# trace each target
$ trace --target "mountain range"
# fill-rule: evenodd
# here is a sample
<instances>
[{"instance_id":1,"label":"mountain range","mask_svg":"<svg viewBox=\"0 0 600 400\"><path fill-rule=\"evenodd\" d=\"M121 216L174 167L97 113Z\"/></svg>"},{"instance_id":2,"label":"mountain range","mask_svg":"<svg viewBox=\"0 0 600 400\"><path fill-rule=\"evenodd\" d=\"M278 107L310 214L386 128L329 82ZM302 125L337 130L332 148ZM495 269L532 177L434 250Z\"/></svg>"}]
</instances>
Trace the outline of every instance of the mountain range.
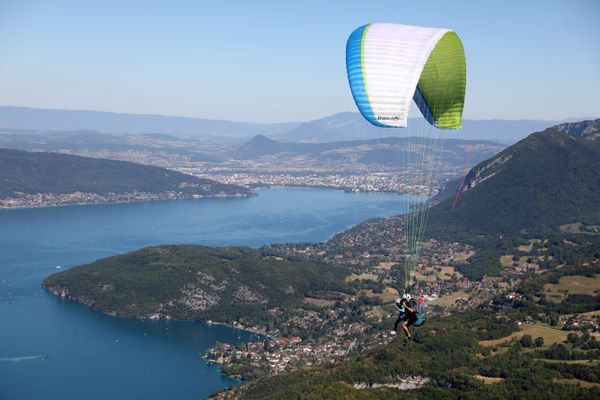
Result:
<instances>
[{"instance_id":1,"label":"mountain range","mask_svg":"<svg viewBox=\"0 0 600 400\"><path fill-rule=\"evenodd\" d=\"M410 118L407 129L385 129L373 126L364 119L359 113L351 112L345 112L301 124L287 132L273 135L275 139L283 141L306 142L321 142L342 141L362 139L377 139L389 136L411 136L436 135L436 130L428 125L422 118ZM557 123L557 121L543 120L502 120L498 119L482 120L468 120L463 120L463 127L458 130L449 130L439 131L440 138L446 138L493 141L505 144L511 144L533 132L541 130Z\"/></svg>"},{"instance_id":2,"label":"mountain range","mask_svg":"<svg viewBox=\"0 0 600 400\"><path fill-rule=\"evenodd\" d=\"M204 139L178 137L166 134L108 134L90 130L60 131L15 133L15 132L0 134L0 148L7 148L27 151L44 152L57 152L102 158L108 158L126 160L131 160L133 154L138 155L136 161L148 164L163 166L165 162L160 160L172 157L179 158L183 157L191 161L204 161L213 162L222 160L229 151L228 146L221 143L210 142ZM145 155L145 159L140 159L141 154Z\"/></svg>"},{"instance_id":3,"label":"mountain range","mask_svg":"<svg viewBox=\"0 0 600 400\"><path fill-rule=\"evenodd\" d=\"M410 119L408 129L383 129L372 126L357 112L344 112L307 122L273 123L275 124L217 120L144 114L134 114L79 110L42 109L7 106L0 106L0 133L37 133L51 131L72 131L91 130L104 133L123 134L156 133L196 139L201 138L217 142L232 142L239 143L257 135L265 135L277 140L287 142L327 142L376 139L388 136L409 136L434 131L420 118ZM559 121L531 120L463 120L463 129L443 131L440 137L475 140L488 140L506 144L513 143L531 133L555 125Z\"/></svg>"},{"instance_id":4,"label":"mountain range","mask_svg":"<svg viewBox=\"0 0 600 400\"><path fill-rule=\"evenodd\" d=\"M299 125L298 123L284 123L266 124L247 122L240 122L147 114L135 114L82 110L43 109L7 106L1 106L0 111L0 128L13 131L18 130L29 133L58 130L62 131L85 130L92 130L107 133L123 134L144 133L159 133L174 134L184 137L206 137L215 140L221 140L225 138L246 137L261 134L276 134L286 132Z\"/></svg>"},{"instance_id":5,"label":"mountain range","mask_svg":"<svg viewBox=\"0 0 600 400\"><path fill-rule=\"evenodd\" d=\"M356 140L322 143L280 142L262 135L258 135L238 149L233 158L241 160L276 159L280 161L286 161L297 160L297 156L302 156L303 161L310 159L320 162L329 162L334 161L343 162L345 166L350 163L377 164L397 167L401 160L409 160L412 152L418 147L426 147L429 154L440 151L440 162L453 168L463 169L465 162L476 163L486 159L502 150L505 146L494 142L478 140L443 139L435 140L422 140L412 137L393 137L365 140Z\"/></svg>"}]
</instances>

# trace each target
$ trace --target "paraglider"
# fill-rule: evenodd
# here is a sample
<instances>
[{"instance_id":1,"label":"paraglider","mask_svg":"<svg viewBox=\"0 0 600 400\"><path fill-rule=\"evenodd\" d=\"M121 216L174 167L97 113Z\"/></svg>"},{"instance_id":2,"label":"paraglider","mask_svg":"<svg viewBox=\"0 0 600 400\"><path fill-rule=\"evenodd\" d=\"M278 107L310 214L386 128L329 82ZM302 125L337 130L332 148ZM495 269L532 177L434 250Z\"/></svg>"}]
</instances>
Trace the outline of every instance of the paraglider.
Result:
<instances>
[{"instance_id":1,"label":"paraglider","mask_svg":"<svg viewBox=\"0 0 600 400\"><path fill-rule=\"evenodd\" d=\"M414 194L423 193L423 187L427 188L428 197L424 202L415 204L411 213L405 219L403 238L404 297L398 303L400 316L395 325L394 334L400 321L407 337L411 338L409 326L422 324L424 306L421 298L418 305L411 301L409 294L415 282L415 274L420 257L421 243L428 217L428 199L434 194L435 174L441 153L439 137L439 129L461 129L466 87L466 62L461 40L453 30L384 23L374 23L359 27L349 37L346 48L346 63L349 85L356 105L363 117L373 125L383 128L407 128L411 102L414 101L427 123L422 124L412 131L405 151L400 152L398 164L407 181L412 180L414 188L419 186L420 192L414 189Z\"/></svg>"},{"instance_id":2,"label":"paraglider","mask_svg":"<svg viewBox=\"0 0 600 400\"><path fill-rule=\"evenodd\" d=\"M419 297L418 301L413 300L410 294L405 294L400 298L396 299L395 304L398 309L399 315L394 325L394 329L390 332L393 336L397 333L398 325L400 324L406 336L406 341L412 340L412 335L410 332L409 327L413 325L418 327L424 325L424 320L423 316L424 310L424 306L423 299Z\"/></svg>"},{"instance_id":3,"label":"paraglider","mask_svg":"<svg viewBox=\"0 0 600 400\"><path fill-rule=\"evenodd\" d=\"M436 128L455 129L461 128L466 82L466 64L462 44L456 33L447 29L430 28L384 23L376 23L362 26L353 32L348 40L346 50L346 63L349 82L353 97L360 112L374 126L403 128L407 127L408 112L412 98L426 120Z\"/></svg>"}]
</instances>

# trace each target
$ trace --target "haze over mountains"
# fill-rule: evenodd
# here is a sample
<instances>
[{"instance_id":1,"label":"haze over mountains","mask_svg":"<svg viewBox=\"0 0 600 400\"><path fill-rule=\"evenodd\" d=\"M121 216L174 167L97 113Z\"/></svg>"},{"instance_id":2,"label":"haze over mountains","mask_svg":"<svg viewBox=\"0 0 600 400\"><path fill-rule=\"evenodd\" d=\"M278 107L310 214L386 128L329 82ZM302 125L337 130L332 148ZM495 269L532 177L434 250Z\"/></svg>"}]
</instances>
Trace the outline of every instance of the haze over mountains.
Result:
<instances>
[{"instance_id":1,"label":"haze over mountains","mask_svg":"<svg viewBox=\"0 0 600 400\"><path fill-rule=\"evenodd\" d=\"M372 126L357 113L345 112L303 123L295 122L270 124L155 115L118 113L94 111L41 109L20 107L4 106L0 108L0 132L9 133L37 133L51 131L91 130L105 133L120 134L132 134L147 133L170 134L180 137L241 143L256 135L267 135L279 141L292 142L325 142L374 139L389 136L406 136L415 135L421 129L421 119L411 120L407 129L383 129ZM449 138L487 140L508 144L513 143L531 133L555 125L558 121L528 120L464 120L462 130L444 131L442 137Z\"/></svg>"},{"instance_id":2,"label":"haze over mountains","mask_svg":"<svg viewBox=\"0 0 600 400\"><path fill-rule=\"evenodd\" d=\"M40 109L22 107L2 106L0 110L0 128L15 130L41 131L60 130L64 131L77 130L93 130L106 133L128 134L137 133L175 133L181 136L208 137L215 139L226 137L230 138L251 136L259 134L276 134L285 132L297 126L297 123L266 124L168 116L144 114L133 114L83 110Z\"/></svg>"},{"instance_id":3,"label":"haze over mountains","mask_svg":"<svg viewBox=\"0 0 600 400\"><path fill-rule=\"evenodd\" d=\"M351 112L345 112L304 123L285 133L274 135L277 140L299 142L323 142L368 139L376 139L389 136L418 136L432 131L421 118L410 119L406 129L393 129L376 127L367 122L359 113ZM471 120L465 119L463 123L463 128L458 130L445 130L440 133L441 138L467 139L474 140L487 140L507 144L513 143L532 132L542 130L557 123L557 121L531 120Z\"/></svg>"},{"instance_id":4,"label":"haze over mountains","mask_svg":"<svg viewBox=\"0 0 600 400\"><path fill-rule=\"evenodd\" d=\"M322 143L281 142L259 135L239 148L235 155L235 159L248 160L276 159L280 161L289 161L301 157L303 162L311 158L323 162L335 162L388 165L394 167L398 167L401 160L410 160L410 152L415 150L417 146L414 138L398 137L364 140L357 140ZM419 146L429 147L432 154L435 149L441 149L440 161L445 165L451 165L455 168L463 168L465 162L476 163L486 159L503 149L503 145L489 141L475 140L441 139L437 141L423 141Z\"/></svg>"},{"instance_id":5,"label":"haze over mountains","mask_svg":"<svg viewBox=\"0 0 600 400\"><path fill-rule=\"evenodd\" d=\"M175 137L167 134L133 134L121 135L101 133L96 131L84 130L76 130L74 131L53 131L41 133L33 132L0 134L0 147L27 151L60 152L100 158L105 158L139 162L145 164L168 166L173 164L164 159L179 160L184 159L192 162L199 161L220 161L225 157L229 147L222 144L200 139Z\"/></svg>"}]
</instances>

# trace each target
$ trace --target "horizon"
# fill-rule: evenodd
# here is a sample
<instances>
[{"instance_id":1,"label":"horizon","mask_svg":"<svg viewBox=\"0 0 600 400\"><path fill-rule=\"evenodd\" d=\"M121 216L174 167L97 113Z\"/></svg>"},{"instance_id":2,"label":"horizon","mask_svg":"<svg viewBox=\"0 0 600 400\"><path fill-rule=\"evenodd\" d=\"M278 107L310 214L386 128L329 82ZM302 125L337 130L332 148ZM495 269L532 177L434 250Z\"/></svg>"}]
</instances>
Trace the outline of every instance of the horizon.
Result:
<instances>
[{"instance_id":1,"label":"horizon","mask_svg":"<svg viewBox=\"0 0 600 400\"><path fill-rule=\"evenodd\" d=\"M301 124L308 123L336 116L342 114L351 114L360 115L360 111L341 111L307 120L299 121L260 122L243 120L227 119L216 119L199 116L176 115L159 113L129 112L111 111L94 109L60 108L28 107L29 106L0 105L0 109L5 108L66 112L87 112L139 116L173 118L177 118L220 122L243 123L263 125L292 124ZM504 121L517 122L521 121L542 122L547 122L560 124L565 123L589 121L593 121L600 118L600 116L587 116L575 117L571 116L563 119L538 119L520 118L516 119L500 118L463 118L463 121ZM411 115L408 120L417 120L423 117L419 115Z\"/></svg>"},{"instance_id":2,"label":"horizon","mask_svg":"<svg viewBox=\"0 0 600 400\"><path fill-rule=\"evenodd\" d=\"M65 0L48 5L27 1L5 1L0 7L0 54L4 55L0 69L0 103L18 107L174 116L215 120L272 123L314 120L337 113L357 111L348 87L344 61L345 43L351 32L364 23L382 21L412 25L450 28L457 32L464 44L467 58L467 91L464 118L471 120L570 120L576 115L595 115L600 105L592 90L600 87L600 44L594 40L600 32L595 20L600 13L600 3L588 0L547 2L499 2L484 5L470 1L450 5L440 1L417 5L404 2L380 1L377 7L356 3L322 3L282 4L275 2L220 4L183 3L176 7L153 3L79 2ZM418 112L413 105L411 116L418 117Z\"/></svg>"}]
</instances>

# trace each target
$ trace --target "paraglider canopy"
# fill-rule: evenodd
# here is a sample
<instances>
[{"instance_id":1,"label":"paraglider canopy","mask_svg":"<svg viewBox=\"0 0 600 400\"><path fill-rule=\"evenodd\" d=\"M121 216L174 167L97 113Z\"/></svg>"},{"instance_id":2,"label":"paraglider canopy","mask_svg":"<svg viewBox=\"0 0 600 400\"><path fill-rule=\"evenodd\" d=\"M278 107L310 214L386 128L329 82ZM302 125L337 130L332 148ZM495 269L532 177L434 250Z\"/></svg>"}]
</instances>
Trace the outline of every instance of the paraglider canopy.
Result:
<instances>
[{"instance_id":1,"label":"paraglider canopy","mask_svg":"<svg viewBox=\"0 0 600 400\"><path fill-rule=\"evenodd\" d=\"M348 77L352 94L361 114L374 125L382 127L406 127L411 99L413 99L428 122L435 127L447 129L457 129L461 126L466 84L466 65L463 47L459 37L452 30L383 23L375 23L362 26L353 32L348 39L346 50L346 62Z\"/></svg>"}]
</instances>

